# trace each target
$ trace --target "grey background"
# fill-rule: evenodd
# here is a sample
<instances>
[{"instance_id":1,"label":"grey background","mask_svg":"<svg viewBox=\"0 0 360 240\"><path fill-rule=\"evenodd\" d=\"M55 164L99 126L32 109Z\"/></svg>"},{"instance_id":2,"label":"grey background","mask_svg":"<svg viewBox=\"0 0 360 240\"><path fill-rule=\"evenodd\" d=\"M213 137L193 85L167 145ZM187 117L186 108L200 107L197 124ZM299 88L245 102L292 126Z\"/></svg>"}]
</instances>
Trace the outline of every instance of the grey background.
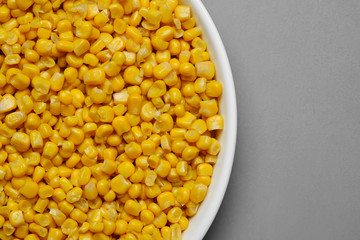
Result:
<instances>
[{"instance_id":1,"label":"grey background","mask_svg":"<svg viewBox=\"0 0 360 240\"><path fill-rule=\"evenodd\" d=\"M202 0L218 28L228 53L232 68L236 87L239 119L237 149L231 179L224 201L214 222L205 238L207 240L274 240L360 240L360 0Z\"/></svg>"}]
</instances>

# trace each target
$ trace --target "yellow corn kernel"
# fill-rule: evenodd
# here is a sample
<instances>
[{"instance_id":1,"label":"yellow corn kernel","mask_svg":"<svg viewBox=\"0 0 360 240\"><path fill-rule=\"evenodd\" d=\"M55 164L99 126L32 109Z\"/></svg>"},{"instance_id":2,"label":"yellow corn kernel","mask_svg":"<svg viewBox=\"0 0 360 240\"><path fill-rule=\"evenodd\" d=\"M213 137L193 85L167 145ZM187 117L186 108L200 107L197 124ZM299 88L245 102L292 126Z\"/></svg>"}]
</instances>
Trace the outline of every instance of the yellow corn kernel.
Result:
<instances>
[{"instance_id":1,"label":"yellow corn kernel","mask_svg":"<svg viewBox=\"0 0 360 240\"><path fill-rule=\"evenodd\" d=\"M129 231L133 232L137 232L140 233L143 228L143 224L144 225L140 220L136 219L133 219L129 221L128 227Z\"/></svg>"},{"instance_id":2,"label":"yellow corn kernel","mask_svg":"<svg viewBox=\"0 0 360 240\"><path fill-rule=\"evenodd\" d=\"M96 15L97 14L99 13L99 9L97 4L93 3L94 4L88 4L87 8L87 12L86 19L93 19Z\"/></svg>"},{"instance_id":3,"label":"yellow corn kernel","mask_svg":"<svg viewBox=\"0 0 360 240\"><path fill-rule=\"evenodd\" d=\"M105 73L103 69L99 68L95 68L86 72L84 76L84 83L88 85L98 85L104 82L105 80Z\"/></svg>"},{"instance_id":4,"label":"yellow corn kernel","mask_svg":"<svg viewBox=\"0 0 360 240\"><path fill-rule=\"evenodd\" d=\"M124 211L129 214L135 216L139 216L141 209L140 205L137 201L130 199L126 201L124 207Z\"/></svg>"},{"instance_id":5,"label":"yellow corn kernel","mask_svg":"<svg viewBox=\"0 0 360 240\"><path fill-rule=\"evenodd\" d=\"M172 67L169 62L162 62L154 67L153 71L153 75L158 79L163 79L171 72L172 68Z\"/></svg>"},{"instance_id":6,"label":"yellow corn kernel","mask_svg":"<svg viewBox=\"0 0 360 240\"><path fill-rule=\"evenodd\" d=\"M49 202L49 200L47 199L43 199L39 198L36 203L34 207L33 206L33 210L37 211L35 212L43 213L47 206L48 206Z\"/></svg>"},{"instance_id":7,"label":"yellow corn kernel","mask_svg":"<svg viewBox=\"0 0 360 240\"><path fill-rule=\"evenodd\" d=\"M40 238L35 234L31 234L27 235L24 239L25 240L40 240Z\"/></svg>"},{"instance_id":8,"label":"yellow corn kernel","mask_svg":"<svg viewBox=\"0 0 360 240\"><path fill-rule=\"evenodd\" d=\"M30 84L30 78L24 74L22 73L18 73L10 79L9 83L15 88L19 90L23 90L27 88Z\"/></svg>"},{"instance_id":9,"label":"yellow corn kernel","mask_svg":"<svg viewBox=\"0 0 360 240\"><path fill-rule=\"evenodd\" d=\"M108 180L104 179L101 179L101 180L97 182L97 190L99 194L103 196L104 195L108 192L109 192L110 189Z\"/></svg>"},{"instance_id":10,"label":"yellow corn kernel","mask_svg":"<svg viewBox=\"0 0 360 240\"><path fill-rule=\"evenodd\" d=\"M72 32L73 31L65 31L67 32L60 33L59 36L60 40L67 41L72 41L74 40L74 36Z\"/></svg>"},{"instance_id":11,"label":"yellow corn kernel","mask_svg":"<svg viewBox=\"0 0 360 240\"><path fill-rule=\"evenodd\" d=\"M73 83L76 79L78 76L78 72L75 68L71 67L67 67L64 71L64 76L66 81L70 83Z\"/></svg>"},{"instance_id":12,"label":"yellow corn kernel","mask_svg":"<svg viewBox=\"0 0 360 240\"><path fill-rule=\"evenodd\" d=\"M73 203L79 201L82 195L83 191L81 188L77 187L74 188L67 193L66 199L69 203Z\"/></svg>"},{"instance_id":13,"label":"yellow corn kernel","mask_svg":"<svg viewBox=\"0 0 360 240\"><path fill-rule=\"evenodd\" d=\"M74 220L70 218L67 219L62 223L61 228L62 232L67 235L68 235L77 229L78 225L78 223Z\"/></svg>"},{"instance_id":14,"label":"yellow corn kernel","mask_svg":"<svg viewBox=\"0 0 360 240\"><path fill-rule=\"evenodd\" d=\"M218 111L218 105L215 99L210 99L212 100L201 101L200 104L200 108L199 113L206 117L210 117L215 115Z\"/></svg>"},{"instance_id":15,"label":"yellow corn kernel","mask_svg":"<svg viewBox=\"0 0 360 240\"><path fill-rule=\"evenodd\" d=\"M39 131L35 130L34 130L30 132L30 139L31 147L35 149L38 148L42 148L43 146L43 139Z\"/></svg>"},{"instance_id":16,"label":"yellow corn kernel","mask_svg":"<svg viewBox=\"0 0 360 240\"><path fill-rule=\"evenodd\" d=\"M16 132L11 138L10 144L14 147L15 147L17 151L21 152L25 152L29 149L30 145L30 139L29 135L20 132Z\"/></svg>"},{"instance_id":17,"label":"yellow corn kernel","mask_svg":"<svg viewBox=\"0 0 360 240\"><path fill-rule=\"evenodd\" d=\"M118 167L118 171L123 177L128 178L135 172L135 168L133 164L130 162L127 161L120 163Z\"/></svg>"},{"instance_id":18,"label":"yellow corn kernel","mask_svg":"<svg viewBox=\"0 0 360 240\"><path fill-rule=\"evenodd\" d=\"M116 226L115 222L108 220L104 219L103 222L104 226L103 230L104 234L109 235L113 234L116 228ZM98 238L101 239L105 239L105 235L103 238Z\"/></svg>"},{"instance_id":19,"label":"yellow corn kernel","mask_svg":"<svg viewBox=\"0 0 360 240\"><path fill-rule=\"evenodd\" d=\"M195 79L196 69L193 64L186 62L182 63L181 62L179 69L179 73L184 77L194 77Z\"/></svg>"},{"instance_id":20,"label":"yellow corn kernel","mask_svg":"<svg viewBox=\"0 0 360 240\"><path fill-rule=\"evenodd\" d=\"M94 18L94 22L96 26L101 27L105 26L105 25L109 20L108 15L106 11L101 11L101 12L97 14Z\"/></svg>"},{"instance_id":21,"label":"yellow corn kernel","mask_svg":"<svg viewBox=\"0 0 360 240\"><path fill-rule=\"evenodd\" d=\"M206 89L205 94L210 97L220 97L222 93L222 85L217 81L209 81L206 85Z\"/></svg>"},{"instance_id":22,"label":"yellow corn kernel","mask_svg":"<svg viewBox=\"0 0 360 240\"><path fill-rule=\"evenodd\" d=\"M44 168L40 166L36 166L33 174L33 181L37 182L37 183L41 181L45 175L45 170Z\"/></svg>"},{"instance_id":23,"label":"yellow corn kernel","mask_svg":"<svg viewBox=\"0 0 360 240\"><path fill-rule=\"evenodd\" d=\"M124 133L129 131L131 127L128 119L124 116L118 116L114 118L112 122L112 125L118 135L122 135Z\"/></svg>"},{"instance_id":24,"label":"yellow corn kernel","mask_svg":"<svg viewBox=\"0 0 360 240\"><path fill-rule=\"evenodd\" d=\"M95 54L99 53L106 45L103 40L99 39L97 40L91 45L90 50L89 48L90 53Z\"/></svg>"},{"instance_id":25,"label":"yellow corn kernel","mask_svg":"<svg viewBox=\"0 0 360 240\"><path fill-rule=\"evenodd\" d=\"M132 184L128 191L128 196L129 194L130 198L134 198L132 199L138 198L141 194L142 188L141 184Z\"/></svg>"},{"instance_id":26,"label":"yellow corn kernel","mask_svg":"<svg viewBox=\"0 0 360 240\"><path fill-rule=\"evenodd\" d=\"M79 201L74 203L74 206L82 211L87 213L89 210L89 203L85 198L81 198Z\"/></svg>"},{"instance_id":27,"label":"yellow corn kernel","mask_svg":"<svg viewBox=\"0 0 360 240\"><path fill-rule=\"evenodd\" d=\"M131 185L131 183L121 175L120 174L110 180L111 188L114 192L115 192L119 194L123 194L123 193L127 192L127 191Z\"/></svg>"},{"instance_id":28,"label":"yellow corn kernel","mask_svg":"<svg viewBox=\"0 0 360 240\"><path fill-rule=\"evenodd\" d=\"M66 62L66 64L67 62L69 66L70 64L70 67L79 68L83 63L83 62L82 58L77 56L73 53L68 53L65 58Z\"/></svg>"},{"instance_id":29,"label":"yellow corn kernel","mask_svg":"<svg viewBox=\"0 0 360 240\"><path fill-rule=\"evenodd\" d=\"M206 119L207 128L210 130L214 130L223 129L224 121L222 117L222 116L219 115L215 115L210 117Z\"/></svg>"},{"instance_id":30,"label":"yellow corn kernel","mask_svg":"<svg viewBox=\"0 0 360 240\"><path fill-rule=\"evenodd\" d=\"M68 140L72 142L76 145L79 145L84 139L84 133L81 129L74 127L72 128L71 129L71 133L69 137L68 136Z\"/></svg>"},{"instance_id":31,"label":"yellow corn kernel","mask_svg":"<svg viewBox=\"0 0 360 240\"><path fill-rule=\"evenodd\" d=\"M183 39L186 41L191 41L195 38L201 35L201 33L202 33L200 28L199 27L195 27L190 29L189 29L184 32L183 35Z\"/></svg>"},{"instance_id":32,"label":"yellow corn kernel","mask_svg":"<svg viewBox=\"0 0 360 240\"><path fill-rule=\"evenodd\" d=\"M59 229L54 228L50 228L47 240L61 240L63 238L63 234L61 230Z\"/></svg>"},{"instance_id":33,"label":"yellow corn kernel","mask_svg":"<svg viewBox=\"0 0 360 240\"><path fill-rule=\"evenodd\" d=\"M49 212L52 217L54 220L57 226L63 226L61 225L65 222L66 218L66 215L59 210L60 209L52 208Z\"/></svg>"},{"instance_id":34,"label":"yellow corn kernel","mask_svg":"<svg viewBox=\"0 0 360 240\"><path fill-rule=\"evenodd\" d=\"M189 161L197 157L199 153L199 149L197 147L191 146L189 146L185 148L184 149L182 153L182 157L185 161Z\"/></svg>"},{"instance_id":35,"label":"yellow corn kernel","mask_svg":"<svg viewBox=\"0 0 360 240\"><path fill-rule=\"evenodd\" d=\"M175 207L171 209L170 209L168 213L167 214L167 218L170 223L177 223L179 222L183 212L180 207Z\"/></svg>"},{"instance_id":36,"label":"yellow corn kernel","mask_svg":"<svg viewBox=\"0 0 360 240\"><path fill-rule=\"evenodd\" d=\"M16 128L18 127L25 122L26 118L26 114L25 113L21 111L16 111L18 112L13 112L7 115L6 115L5 119L5 123L11 128Z\"/></svg>"},{"instance_id":37,"label":"yellow corn kernel","mask_svg":"<svg viewBox=\"0 0 360 240\"><path fill-rule=\"evenodd\" d=\"M122 5L118 3L112 3L109 7L110 13L111 18L116 19L121 19L123 17L124 13L124 9Z\"/></svg>"},{"instance_id":38,"label":"yellow corn kernel","mask_svg":"<svg viewBox=\"0 0 360 240\"><path fill-rule=\"evenodd\" d=\"M90 180L91 174L91 169L85 166L80 169L80 173L78 181L80 186L86 185Z\"/></svg>"},{"instance_id":39,"label":"yellow corn kernel","mask_svg":"<svg viewBox=\"0 0 360 240\"><path fill-rule=\"evenodd\" d=\"M119 235L124 234L125 234L127 230L128 224L125 220L121 219L120 219L116 221L115 226L116 226L115 229L115 234Z\"/></svg>"},{"instance_id":40,"label":"yellow corn kernel","mask_svg":"<svg viewBox=\"0 0 360 240\"><path fill-rule=\"evenodd\" d=\"M87 214L86 214L80 210L76 208L76 209L73 210L70 214L70 216L71 218L79 223L84 223L87 219Z\"/></svg>"},{"instance_id":41,"label":"yellow corn kernel","mask_svg":"<svg viewBox=\"0 0 360 240\"><path fill-rule=\"evenodd\" d=\"M114 147L119 146L122 142L122 138L120 136L116 134L111 134L113 135L108 136L107 140L107 144L109 144L109 145Z\"/></svg>"},{"instance_id":42,"label":"yellow corn kernel","mask_svg":"<svg viewBox=\"0 0 360 240\"><path fill-rule=\"evenodd\" d=\"M137 85L141 84L142 80L142 77L140 75L140 70L135 66L130 66L126 68L124 72L124 81L129 84Z\"/></svg>"},{"instance_id":43,"label":"yellow corn kernel","mask_svg":"<svg viewBox=\"0 0 360 240\"><path fill-rule=\"evenodd\" d=\"M198 131L191 129L187 131L186 132L184 135L185 138L188 142L193 143L197 142L199 139L200 135Z\"/></svg>"},{"instance_id":44,"label":"yellow corn kernel","mask_svg":"<svg viewBox=\"0 0 360 240\"><path fill-rule=\"evenodd\" d=\"M32 180L31 178L27 178L27 179L24 186L21 188L19 192L23 195L28 198L32 198L36 196L38 192L38 187L37 183Z\"/></svg>"},{"instance_id":45,"label":"yellow corn kernel","mask_svg":"<svg viewBox=\"0 0 360 240\"><path fill-rule=\"evenodd\" d=\"M215 68L214 64L210 61L203 61L205 62L201 62L195 63L196 72L198 77L203 77L209 80L210 80L214 77L215 73Z\"/></svg>"},{"instance_id":46,"label":"yellow corn kernel","mask_svg":"<svg viewBox=\"0 0 360 240\"><path fill-rule=\"evenodd\" d=\"M114 24L114 31L119 34L121 34L125 33L125 32L127 28L127 24L123 19L117 18L114 21L113 26Z\"/></svg>"},{"instance_id":47,"label":"yellow corn kernel","mask_svg":"<svg viewBox=\"0 0 360 240\"><path fill-rule=\"evenodd\" d=\"M157 201L159 205L159 207L163 210L175 205L175 198L173 193L171 192L163 192L157 197Z\"/></svg>"},{"instance_id":48,"label":"yellow corn kernel","mask_svg":"<svg viewBox=\"0 0 360 240\"><path fill-rule=\"evenodd\" d=\"M188 165L186 161L179 161L176 166L176 171L179 176L186 176L188 171Z\"/></svg>"},{"instance_id":49,"label":"yellow corn kernel","mask_svg":"<svg viewBox=\"0 0 360 240\"><path fill-rule=\"evenodd\" d=\"M112 202L114 201L116 197L116 193L112 190L111 190L104 196L104 200L107 202Z\"/></svg>"},{"instance_id":50,"label":"yellow corn kernel","mask_svg":"<svg viewBox=\"0 0 360 240\"><path fill-rule=\"evenodd\" d=\"M60 202L59 201L58 206L59 210L63 212L64 214L69 215L74 208L73 204L70 203L65 200L64 200Z\"/></svg>"},{"instance_id":51,"label":"yellow corn kernel","mask_svg":"<svg viewBox=\"0 0 360 240\"><path fill-rule=\"evenodd\" d=\"M12 211L9 216L9 220L12 226L17 227L18 227L23 224L24 224L24 219L22 211L18 210L14 211Z\"/></svg>"},{"instance_id":52,"label":"yellow corn kernel","mask_svg":"<svg viewBox=\"0 0 360 240\"><path fill-rule=\"evenodd\" d=\"M0 22L3 23L4 23L10 20L11 16L10 14L10 10L8 6L5 4L1 6L0 9Z\"/></svg>"},{"instance_id":53,"label":"yellow corn kernel","mask_svg":"<svg viewBox=\"0 0 360 240\"><path fill-rule=\"evenodd\" d=\"M73 185L69 180L69 179L65 177L61 177L59 181L60 186L62 190L64 190L67 194L72 188L73 190Z\"/></svg>"},{"instance_id":54,"label":"yellow corn kernel","mask_svg":"<svg viewBox=\"0 0 360 240\"><path fill-rule=\"evenodd\" d=\"M88 40L79 38L80 39L75 39L74 44L74 49L73 49L75 54L78 56L82 55L83 54L89 50L90 48L90 44Z\"/></svg>"},{"instance_id":55,"label":"yellow corn kernel","mask_svg":"<svg viewBox=\"0 0 360 240\"><path fill-rule=\"evenodd\" d=\"M0 103L0 113L3 113L8 112L15 109L17 107L17 103L15 97L10 94L6 94L1 98Z\"/></svg>"},{"instance_id":56,"label":"yellow corn kernel","mask_svg":"<svg viewBox=\"0 0 360 240\"><path fill-rule=\"evenodd\" d=\"M51 220L51 216L43 214L36 214L34 217L34 219L35 223L43 227L46 227L50 225Z\"/></svg>"},{"instance_id":57,"label":"yellow corn kernel","mask_svg":"<svg viewBox=\"0 0 360 240\"><path fill-rule=\"evenodd\" d=\"M209 149L207 149L207 153L211 155L216 155L220 152L221 148L221 146L218 140L214 138L211 138L211 143Z\"/></svg>"},{"instance_id":58,"label":"yellow corn kernel","mask_svg":"<svg viewBox=\"0 0 360 240\"><path fill-rule=\"evenodd\" d=\"M31 223L29 226L29 231L35 233L40 237L45 238L43 237L47 236L48 232L47 228L45 228L35 223Z\"/></svg>"},{"instance_id":59,"label":"yellow corn kernel","mask_svg":"<svg viewBox=\"0 0 360 240\"><path fill-rule=\"evenodd\" d=\"M38 193L40 198L48 198L52 196L54 190L51 186L47 185L43 186L42 185L39 189Z\"/></svg>"},{"instance_id":60,"label":"yellow corn kernel","mask_svg":"<svg viewBox=\"0 0 360 240\"><path fill-rule=\"evenodd\" d=\"M212 176L213 168L210 164L206 163L202 163L198 165L196 169L197 171L197 175L200 176Z\"/></svg>"},{"instance_id":61,"label":"yellow corn kernel","mask_svg":"<svg viewBox=\"0 0 360 240\"><path fill-rule=\"evenodd\" d=\"M146 210L142 210L140 216L141 221L145 224L151 224L154 220L154 216L153 212L149 211L151 210L144 209Z\"/></svg>"},{"instance_id":62,"label":"yellow corn kernel","mask_svg":"<svg viewBox=\"0 0 360 240\"><path fill-rule=\"evenodd\" d=\"M140 156L142 152L141 146L137 143L133 142L131 142L125 146L125 152L130 158L134 159Z\"/></svg>"},{"instance_id":63,"label":"yellow corn kernel","mask_svg":"<svg viewBox=\"0 0 360 240\"><path fill-rule=\"evenodd\" d=\"M182 5L178 5L175 9L174 11L175 15L175 17L181 21L184 21L188 20L191 16L190 7L188 6Z\"/></svg>"},{"instance_id":64,"label":"yellow corn kernel","mask_svg":"<svg viewBox=\"0 0 360 240\"><path fill-rule=\"evenodd\" d=\"M83 61L84 63L89 65L93 67L97 65L99 61L99 60L95 55L90 53L86 53L84 56Z\"/></svg>"},{"instance_id":65,"label":"yellow corn kernel","mask_svg":"<svg viewBox=\"0 0 360 240\"><path fill-rule=\"evenodd\" d=\"M66 166L70 168L73 168L76 164L80 162L81 157L77 153L73 153L66 162Z\"/></svg>"},{"instance_id":66,"label":"yellow corn kernel","mask_svg":"<svg viewBox=\"0 0 360 240\"><path fill-rule=\"evenodd\" d=\"M160 28L156 31L156 36L157 36L163 40L168 42L169 41L173 39L174 33L174 28L169 26L164 26Z\"/></svg>"},{"instance_id":67,"label":"yellow corn kernel","mask_svg":"<svg viewBox=\"0 0 360 240\"><path fill-rule=\"evenodd\" d=\"M74 46L75 46L73 42L69 41L61 40L57 42L56 45L57 50L63 52L72 52L74 50Z\"/></svg>"},{"instance_id":68,"label":"yellow corn kernel","mask_svg":"<svg viewBox=\"0 0 360 240\"><path fill-rule=\"evenodd\" d=\"M193 28L196 24L195 19L192 17L187 20L181 23L182 28L187 30Z\"/></svg>"},{"instance_id":69,"label":"yellow corn kernel","mask_svg":"<svg viewBox=\"0 0 360 240\"><path fill-rule=\"evenodd\" d=\"M156 226L154 227L160 228L164 227L166 225L167 221L167 215L163 212L161 212L160 215L156 216L153 222L153 224Z\"/></svg>"},{"instance_id":70,"label":"yellow corn kernel","mask_svg":"<svg viewBox=\"0 0 360 240\"><path fill-rule=\"evenodd\" d=\"M36 41L35 49L40 56L50 56L51 54L53 43L51 40L45 39L40 39Z\"/></svg>"},{"instance_id":71,"label":"yellow corn kernel","mask_svg":"<svg viewBox=\"0 0 360 240\"><path fill-rule=\"evenodd\" d=\"M55 143L51 142L46 142L43 150L43 156L49 159L51 159L58 153L59 149L57 145Z\"/></svg>"},{"instance_id":72,"label":"yellow corn kernel","mask_svg":"<svg viewBox=\"0 0 360 240\"><path fill-rule=\"evenodd\" d=\"M83 105L85 98L84 94L83 93L83 92L78 89L72 89L70 92L70 93L72 96L72 104L77 108L81 108Z\"/></svg>"},{"instance_id":73,"label":"yellow corn kernel","mask_svg":"<svg viewBox=\"0 0 360 240\"><path fill-rule=\"evenodd\" d=\"M176 201L183 205L187 203L189 201L190 197L190 189L189 189L185 187L182 187L178 188L178 189L176 193Z\"/></svg>"},{"instance_id":74,"label":"yellow corn kernel","mask_svg":"<svg viewBox=\"0 0 360 240\"><path fill-rule=\"evenodd\" d=\"M92 30L93 28L91 23L87 21L82 21L76 25L75 35L80 38L87 39L91 36Z\"/></svg>"},{"instance_id":75,"label":"yellow corn kernel","mask_svg":"<svg viewBox=\"0 0 360 240\"><path fill-rule=\"evenodd\" d=\"M148 97L151 98L155 98L163 96L166 92L166 86L165 82L161 80L156 80L151 86L147 94Z\"/></svg>"},{"instance_id":76,"label":"yellow corn kernel","mask_svg":"<svg viewBox=\"0 0 360 240\"><path fill-rule=\"evenodd\" d=\"M191 190L190 196L190 200L195 203L199 203L203 201L206 195L207 191L207 186L203 184L199 183L200 184L195 184L193 188Z\"/></svg>"},{"instance_id":77,"label":"yellow corn kernel","mask_svg":"<svg viewBox=\"0 0 360 240\"><path fill-rule=\"evenodd\" d=\"M210 184L211 182L211 176L198 176L196 179L195 183L201 183L207 186L207 188Z\"/></svg>"}]
</instances>

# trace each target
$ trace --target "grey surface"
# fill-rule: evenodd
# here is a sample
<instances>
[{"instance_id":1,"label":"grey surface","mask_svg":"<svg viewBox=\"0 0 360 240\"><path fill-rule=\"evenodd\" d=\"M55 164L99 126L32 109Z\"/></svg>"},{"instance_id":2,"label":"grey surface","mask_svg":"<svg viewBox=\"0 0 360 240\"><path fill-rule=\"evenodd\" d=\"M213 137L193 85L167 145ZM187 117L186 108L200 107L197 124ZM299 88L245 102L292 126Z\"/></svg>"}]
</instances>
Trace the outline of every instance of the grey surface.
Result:
<instances>
[{"instance_id":1,"label":"grey surface","mask_svg":"<svg viewBox=\"0 0 360 240\"><path fill-rule=\"evenodd\" d=\"M231 240L360 240L360 0L354 0L203 0L221 34L231 62L236 86L239 122L237 149L233 170L227 193L218 214L205 239L210 240L224 239Z\"/></svg>"}]
</instances>

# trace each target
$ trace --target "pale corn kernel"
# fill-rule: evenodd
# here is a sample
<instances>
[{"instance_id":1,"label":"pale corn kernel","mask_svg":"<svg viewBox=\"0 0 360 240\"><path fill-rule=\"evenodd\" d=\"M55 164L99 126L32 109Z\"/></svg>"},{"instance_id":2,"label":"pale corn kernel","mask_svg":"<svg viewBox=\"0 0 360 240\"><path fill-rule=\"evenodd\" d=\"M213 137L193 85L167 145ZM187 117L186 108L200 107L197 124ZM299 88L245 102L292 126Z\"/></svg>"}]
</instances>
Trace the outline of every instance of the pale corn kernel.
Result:
<instances>
[{"instance_id":1,"label":"pale corn kernel","mask_svg":"<svg viewBox=\"0 0 360 240\"><path fill-rule=\"evenodd\" d=\"M195 63L196 72L198 77L203 77L209 80L210 80L214 77L215 73L215 68L214 64L210 61L204 61L206 62L201 62Z\"/></svg>"},{"instance_id":2,"label":"pale corn kernel","mask_svg":"<svg viewBox=\"0 0 360 240\"><path fill-rule=\"evenodd\" d=\"M1 98L0 103L0 113L3 113L8 112L15 109L17 106L17 102L15 98L15 97L10 94L6 94Z\"/></svg>"}]
</instances>

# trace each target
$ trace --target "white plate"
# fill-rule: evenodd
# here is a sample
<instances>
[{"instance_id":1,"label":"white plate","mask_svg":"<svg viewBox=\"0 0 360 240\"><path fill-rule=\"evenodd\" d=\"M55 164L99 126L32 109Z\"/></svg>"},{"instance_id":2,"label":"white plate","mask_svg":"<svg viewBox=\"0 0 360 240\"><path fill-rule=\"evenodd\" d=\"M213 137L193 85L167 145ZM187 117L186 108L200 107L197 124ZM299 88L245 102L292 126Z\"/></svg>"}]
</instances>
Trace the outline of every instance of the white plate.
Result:
<instances>
[{"instance_id":1,"label":"white plate","mask_svg":"<svg viewBox=\"0 0 360 240\"><path fill-rule=\"evenodd\" d=\"M211 183L209 187L207 195L201 205L196 215L190 219L189 227L183 232L183 240L199 240L203 238L211 225L217 213L223 199L229 180L233 163L236 143L237 114L235 90L234 83L230 66L226 52L216 27L209 14L200 0L182 0L183 4L191 6L192 12L197 24L202 30L202 38L206 41L211 60L216 66L216 79L223 84L223 94L220 101L220 113L224 118L224 129L219 138L222 148L215 166Z\"/></svg>"}]
</instances>

